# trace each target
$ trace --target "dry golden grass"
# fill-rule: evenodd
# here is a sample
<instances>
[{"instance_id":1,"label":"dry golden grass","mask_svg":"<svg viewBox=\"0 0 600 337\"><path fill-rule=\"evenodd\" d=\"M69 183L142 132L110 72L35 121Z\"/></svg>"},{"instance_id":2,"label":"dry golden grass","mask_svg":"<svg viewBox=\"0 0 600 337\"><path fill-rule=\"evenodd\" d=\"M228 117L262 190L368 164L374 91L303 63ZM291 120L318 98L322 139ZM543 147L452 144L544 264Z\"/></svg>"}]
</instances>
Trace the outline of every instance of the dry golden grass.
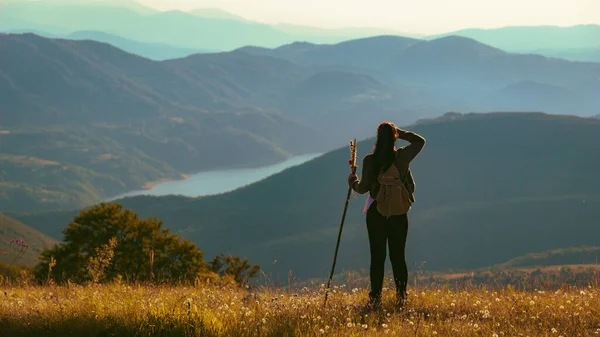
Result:
<instances>
[{"instance_id":1,"label":"dry golden grass","mask_svg":"<svg viewBox=\"0 0 600 337\"><path fill-rule=\"evenodd\" d=\"M591 287L546 291L519 292L508 288L495 291L478 288L451 291L446 288L413 288L409 290L409 301L404 310L395 313L392 306L393 289L386 290L383 307L379 313L361 316L359 312L367 297L367 289L348 289L344 286L336 287L330 295L327 308L323 307L323 289L303 289L293 292L282 289L263 289L251 291L243 289L213 286L191 287L175 287L107 285L103 286L57 286L4 288L0 305L0 336L323 336L486 336L595 336L600 334L600 290Z\"/></svg>"}]
</instances>

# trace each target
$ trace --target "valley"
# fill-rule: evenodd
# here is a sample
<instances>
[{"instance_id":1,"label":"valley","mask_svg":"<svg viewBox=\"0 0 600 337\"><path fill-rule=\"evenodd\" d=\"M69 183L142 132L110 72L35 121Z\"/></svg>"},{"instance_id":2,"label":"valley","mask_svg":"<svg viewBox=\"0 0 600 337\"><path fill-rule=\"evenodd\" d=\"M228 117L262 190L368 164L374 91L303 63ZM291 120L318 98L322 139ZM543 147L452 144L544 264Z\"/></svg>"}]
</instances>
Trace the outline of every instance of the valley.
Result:
<instances>
[{"instance_id":1,"label":"valley","mask_svg":"<svg viewBox=\"0 0 600 337\"><path fill-rule=\"evenodd\" d=\"M164 277L216 283L217 288L231 280L215 257L231 255L249 260L229 260L229 271L259 264L258 285L319 287L329 271L347 187L348 140L358 139L359 175L364 155L372 151L377 123L388 120L426 137L427 145L411 167L417 184L415 205L410 214L407 254L411 280L425 287L471 285L532 287L597 283L600 192L600 93L600 24L502 26L460 29L437 34L404 33L402 29L359 26L328 28L282 22L261 22L219 8L159 9L135 1L5 0L0 6L0 284L33 282L33 271L51 285L51 254L69 259L53 273L77 268L81 280L101 274L94 267L110 260L108 241L113 235L130 247L119 247L116 254L140 254L111 265L111 282L154 281L155 255ZM337 283L367 285L369 250L363 207L366 195L353 195L345 222L335 278ZM101 202L117 202L149 222L139 222L132 213L110 218L116 207L89 217L93 230L65 238L65 227L83 228L75 216ZM129 265L135 271L123 277L115 264ZM179 234L182 243L158 236L158 232ZM60 245L69 240L76 243L72 251ZM114 232L97 234L110 227Z\"/></svg>"},{"instance_id":2,"label":"valley","mask_svg":"<svg viewBox=\"0 0 600 337\"><path fill-rule=\"evenodd\" d=\"M107 199L106 201L113 201L128 197L144 195L162 196L171 195L181 195L189 197L196 197L220 194L233 191L241 187L252 184L294 166L300 165L321 155L319 154L308 154L290 158L286 161L269 166L257 168L243 168L209 171L188 176L181 180L169 181L159 181L154 184L148 184L147 188L142 190L134 191Z\"/></svg>"},{"instance_id":3,"label":"valley","mask_svg":"<svg viewBox=\"0 0 600 337\"><path fill-rule=\"evenodd\" d=\"M0 97L2 162L8 167L3 174L6 193L0 193L0 210L18 212L76 208L140 189L149 182L179 179L200 172L241 166L264 167L300 155L330 151L346 143L345 139L371 137L369 126L388 119L404 125L437 116L446 111L510 111L522 108L556 114L573 111L584 117L598 113L600 64L575 62L508 53L463 37L446 37L431 41L394 37L364 38L332 45L292 44L273 49L243 48L231 52L199 54L158 62L127 53L104 43L46 38L27 33L0 36L0 47L9 52L0 55L2 70L0 86L7 94ZM50 166L34 164L45 161L56 163Z\"/></svg>"},{"instance_id":4,"label":"valley","mask_svg":"<svg viewBox=\"0 0 600 337\"><path fill-rule=\"evenodd\" d=\"M600 163L596 148L600 141L600 121L596 119L535 113L492 113L488 114L451 114L417 123L409 127L427 138L427 146L412 165L417 186L416 203L412 212L407 251L410 268L438 271L450 269L470 270L500 264L523 255L554 249L596 245L597 227L597 209L600 203L598 180L594 178ZM228 254L245 256L259 264L266 274L284 276L291 270L299 279L326 276L331 261L327 258L332 254L345 195L348 150L344 147L245 187L220 195L195 198L176 196L141 196L117 200L143 217L158 216L168 228L193 241L209 255ZM352 197L340 248L339 270L353 270L368 265L368 247L362 210L365 196ZM79 211L8 215L52 237L59 237L61 231ZM359 143L358 154L363 156L370 151L374 139L368 139Z\"/></svg>"}]
</instances>

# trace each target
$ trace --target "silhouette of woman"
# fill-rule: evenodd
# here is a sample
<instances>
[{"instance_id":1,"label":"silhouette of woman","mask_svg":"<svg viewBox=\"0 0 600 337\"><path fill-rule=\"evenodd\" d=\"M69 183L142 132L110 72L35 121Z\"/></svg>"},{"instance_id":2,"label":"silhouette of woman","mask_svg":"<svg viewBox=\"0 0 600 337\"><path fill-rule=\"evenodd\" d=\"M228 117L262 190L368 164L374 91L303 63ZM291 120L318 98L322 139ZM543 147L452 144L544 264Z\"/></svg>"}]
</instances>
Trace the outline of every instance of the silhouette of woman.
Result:
<instances>
[{"instance_id":1,"label":"silhouette of woman","mask_svg":"<svg viewBox=\"0 0 600 337\"><path fill-rule=\"evenodd\" d=\"M421 151L425 144L425 139L415 133L400 129L390 122L382 122L377 129L377 139L373 152L366 155L363 160L361 179L359 180L356 174L350 174L347 181L354 191L360 194L369 192L369 196L365 205L366 221L371 256L370 265L370 275L371 289L365 310L377 310L381 302L381 298L386 256L386 243L389 247L390 255L396 289L396 308L402 308L405 302L408 277L408 271L405 256L405 247L408 229L408 214L396 215L386 218L377 209L375 199L379 190L377 175L395 164L413 201L415 187L414 182L410 169L410 163ZM411 144L397 149L394 142L398 139L406 140Z\"/></svg>"}]
</instances>

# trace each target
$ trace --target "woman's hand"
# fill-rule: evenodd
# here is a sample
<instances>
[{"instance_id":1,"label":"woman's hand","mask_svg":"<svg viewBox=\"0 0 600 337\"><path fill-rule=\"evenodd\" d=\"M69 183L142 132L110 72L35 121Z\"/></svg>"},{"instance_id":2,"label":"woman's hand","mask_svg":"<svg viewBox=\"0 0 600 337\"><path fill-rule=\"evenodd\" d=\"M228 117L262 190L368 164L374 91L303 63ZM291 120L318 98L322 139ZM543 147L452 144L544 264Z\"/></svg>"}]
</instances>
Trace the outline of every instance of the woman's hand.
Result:
<instances>
[{"instance_id":1,"label":"woman's hand","mask_svg":"<svg viewBox=\"0 0 600 337\"><path fill-rule=\"evenodd\" d=\"M350 173L348 177L348 183L351 188L353 185L358 179L357 175L354 173Z\"/></svg>"},{"instance_id":2,"label":"woman's hand","mask_svg":"<svg viewBox=\"0 0 600 337\"><path fill-rule=\"evenodd\" d=\"M395 137L396 135L396 140L404 140L404 135L406 132L406 131L399 128L396 128Z\"/></svg>"}]
</instances>

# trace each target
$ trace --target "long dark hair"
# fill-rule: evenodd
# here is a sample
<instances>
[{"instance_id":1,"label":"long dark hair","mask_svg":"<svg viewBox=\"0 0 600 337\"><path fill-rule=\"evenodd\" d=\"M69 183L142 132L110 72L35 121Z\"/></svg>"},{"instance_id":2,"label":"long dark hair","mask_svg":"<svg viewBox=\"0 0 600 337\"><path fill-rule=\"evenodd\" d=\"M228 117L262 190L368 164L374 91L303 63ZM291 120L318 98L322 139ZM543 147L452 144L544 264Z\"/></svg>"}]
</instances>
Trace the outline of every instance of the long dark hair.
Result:
<instances>
[{"instance_id":1,"label":"long dark hair","mask_svg":"<svg viewBox=\"0 0 600 337\"><path fill-rule=\"evenodd\" d=\"M373 149L374 165L374 174L378 174L389 169L396 159L396 149L395 144L397 133L397 128L392 122L381 122L377 128L377 138L374 150Z\"/></svg>"}]
</instances>

